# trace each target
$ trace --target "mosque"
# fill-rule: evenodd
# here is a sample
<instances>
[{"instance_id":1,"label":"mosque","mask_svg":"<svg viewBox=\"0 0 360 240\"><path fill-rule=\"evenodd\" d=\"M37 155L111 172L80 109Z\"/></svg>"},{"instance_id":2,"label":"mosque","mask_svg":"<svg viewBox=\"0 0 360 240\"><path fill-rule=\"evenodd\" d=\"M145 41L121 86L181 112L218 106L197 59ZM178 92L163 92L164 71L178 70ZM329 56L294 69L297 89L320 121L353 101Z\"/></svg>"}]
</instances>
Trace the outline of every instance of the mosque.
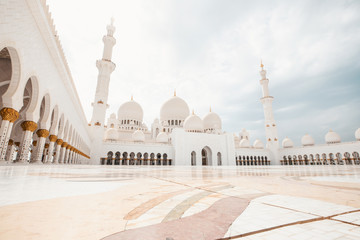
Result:
<instances>
[{"instance_id":1,"label":"mosque","mask_svg":"<svg viewBox=\"0 0 360 240\"><path fill-rule=\"evenodd\" d=\"M0 31L0 114L2 118L0 129L0 164L83 164L106 165L157 165L207 166L282 165L317 165L340 164L360 164L360 128L355 131L355 138L353 142L342 142L338 134L330 130L325 136L325 144L315 144L314 139L307 134L301 138L302 146L295 146L290 138L283 139L280 144L272 108L274 97L270 95L268 78L263 63L260 67L260 84L262 91L261 103L264 111L264 124L266 139L262 141L258 139L251 144L249 132L243 129L239 133L228 133L223 130L221 117L210 109L206 115L201 117L190 111L187 102L175 93L168 98L160 108L160 114L149 127L143 122L144 110L133 98L119 107L117 114L113 113L106 120L110 77L116 66L112 59L112 52L117 40L114 37L115 27L112 21L107 27L107 32L103 39L104 45L103 56L95 62L99 71L91 121L87 121L78 96L67 61L45 0L19 0L2 2L0 9L2 19Z\"/></svg>"}]
</instances>

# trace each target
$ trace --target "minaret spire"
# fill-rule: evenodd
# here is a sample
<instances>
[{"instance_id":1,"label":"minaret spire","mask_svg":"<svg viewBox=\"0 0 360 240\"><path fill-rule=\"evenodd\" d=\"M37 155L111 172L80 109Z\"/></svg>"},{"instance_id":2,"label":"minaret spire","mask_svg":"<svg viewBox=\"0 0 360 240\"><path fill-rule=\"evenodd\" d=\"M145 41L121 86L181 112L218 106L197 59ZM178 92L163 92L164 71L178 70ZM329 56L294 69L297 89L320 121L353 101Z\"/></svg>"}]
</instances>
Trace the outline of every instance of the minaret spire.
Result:
<instances>
[{"instance_id":1,"label":"minaret spire","mask_svg":"<svg viewBox=\"0 0 360 240\"><path fill-rule=\"evenodd\" d=\"M116 40L113 35L115 31L115 27L113 24L114 21L112 17L111 22L107 27L107 34L103 37L104 47L102 59L96 61L96 65L99 71L98 76L97 85L94 102L92 103L93 108L93 112L91 122L91 126L99 127L103 127L105 119L106 111L108 104L107 105L109 87L110 77L111 73L115 70L115 65L112 61L112 55L113 47L116 43Z\"/></svg>"},{"instance_id":2,"label":"minaret spire","mask_svg":"<svg viewBox=\"0 0 360 240\"><path fill-rule=\"evenodd\" d=\"M279 146L277 128L274 117L272 107L272 102L274 98L274 97L270 96L269 89L268 85L269 81L266 76L266 70L264 70L264 66L261 60L261 66L260 64L261 69L260 74L261 78L260 83L262 87L262 95L261 102L263 105L265 120L265 127L266 139L267 145L266 143L267 148L271 151L273 156L273 160L276 164L280 164L278 157L278 152Z\"/></svg>"}]
</instances>

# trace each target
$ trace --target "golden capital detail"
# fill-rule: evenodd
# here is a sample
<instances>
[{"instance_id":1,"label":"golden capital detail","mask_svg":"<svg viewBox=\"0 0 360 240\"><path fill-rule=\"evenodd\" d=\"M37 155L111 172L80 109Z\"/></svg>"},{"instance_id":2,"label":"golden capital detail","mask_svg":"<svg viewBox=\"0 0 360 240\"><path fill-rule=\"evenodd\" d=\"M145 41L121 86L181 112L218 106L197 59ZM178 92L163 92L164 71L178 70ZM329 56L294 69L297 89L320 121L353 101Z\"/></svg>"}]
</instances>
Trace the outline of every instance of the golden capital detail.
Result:
<instances>
[{"instance_id":1,"label":"golden capital detail","mask_svg":"<svg viewBox=\"0 0 360 240\"><path fill-rule=\"evenodd\" d=\"M71 145L69 143L66 147L66 149L70 149L71 147Z\"/></svg>"},{"instance_id":2,"label":"golden capital detail","mask_svg":"<svg viewBox=\"0 0 360 240\"><path fill-rule=\"evenodd\" d=\"M50 142L54 142L57 141L57 136L55 135L50 135L49 138Z\"/></svg>"},{"instance_id":3,"label":"golden capital detail","mask_svg":"<svg viewBox=\"0 0 360 240\"><path fill-rule=\"evenodd\" d=\"M45 129L40 129L36 132L39 138L41 137L46 138L49 136L49 131Z\"/></svg>"},{"instance_id":4,"label":"golden capital detail","mask_svg":"<svg viewBox=\"0 0 360 240\"><path fill-rule=\"evenodd\" d=\"M57 139L56 141L57 145L62 145L63 141L62 139Z\"/></svg>"},{"instance_id":5,"label":"golden capital detail","mask_svg":"<svg viewBox=\"0 0 360 240\"><path fill-rule=\"evenodd\" d=\"M8 143L9 146L11 146L15 143L14 142L11 138Z\"/></svg>"},{"instance_id":6,"label":"golden capital detail","mask_svg":"<svg viewBox=\"0 0 360 240\"><path fill-rule=\"evenodd\" d=\"M3 120L7 120L13 123L14 122L19 118L19 112L18 112L15 110L11 108L3 108L2 110L1 108L0 114Z\"/></svg>"},{"instance_id":7,"label":"golden capital detail","mask_svg":"<svg viewBox=\"0 0 360 240\"><path fill-rule=\"evenodd\" d=\"M37 141L33 141L32 143L35 148L37 145Z\"/></svg>"},{"instance_id":8,"label":"golden capital detail","mask_svg":"<svg viewBox=\"0 0 360 240\"><path fill-rule=\"evenodd\" d=\"M47 149L48 147L49 149L49 144L47 142L44 147Z\"/></svg>"},{"instance_id":9,"label":"golden capital detail","mask_svg":"<svg viewBox=\"0 0 360 240\"><path fill-rule=\"evenodd\" d=\"M22 122L21 126L24 131L29 131L34 132L36 130L37 126L37 124L35 122L31 121L25 121L23 122Z\"/></svg>"},{"instance_id":10,"label":"golden capital detail","mask_svg":"<svg viewBox=\"0 0 360 240\"><path fill-rule=\"evenodd\" d=\"M61 147L65 147L69 144L67 142L63 142L61 146Z\"/></svg>"}]
</instances>

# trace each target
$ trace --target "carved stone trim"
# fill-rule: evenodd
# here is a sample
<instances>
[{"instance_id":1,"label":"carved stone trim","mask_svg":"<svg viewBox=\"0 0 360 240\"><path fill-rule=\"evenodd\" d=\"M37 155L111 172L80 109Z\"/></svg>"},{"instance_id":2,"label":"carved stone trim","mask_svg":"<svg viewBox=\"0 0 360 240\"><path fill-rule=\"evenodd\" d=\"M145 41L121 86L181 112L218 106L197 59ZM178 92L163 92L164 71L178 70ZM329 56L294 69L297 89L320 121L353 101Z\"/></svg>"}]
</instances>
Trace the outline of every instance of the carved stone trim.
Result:
<instances>
[{"instance_id":1,"label":"carved stone trim","mask_svg":"<svg viewBox=\"0 0 360 240\"><path fill-rule=\"evenodd\" d=\"M39 129L36 133L40 139L40 137L47 138L49 135L49 131L45 129Z\"/></svg>"},{"instance_id":2,"label":"carved stone trim","mask_svg":"<svg viewBox=\"0 0 360 240\"><path fill-rule=\"evenodd\" d=\"M56 142L57 145L62 145L63 141L62 139L57 139Z\"/></svg>"},{"instance_id":3,"label":"carved stone trim","mask_svg":"<svg viewBox=\"0 0 360 240\"><path fill-rule=\"evenodd\" d=\"M29 131L34 132L36 130L37 126L37 124L35 122L31 121L25 121L23 122L22 122L21 126L24 131Z\"/></svg>"},{"instance_id":4,"label":"carved stone trim","mask_svg":"<svg viewBox=\"0 0 360 240\"><path fill-rule=\"evenodd\" d=\"M49 138L50 142L55 142L57 140L57 136L55 135L50 135Z\"/></svg>"},{"instance_id":5,"label":"carved stone trim","mask_svg":"<svg viewBox=\"0 0 360 240\"><path fill-rule=\"evenodd\" d=\"M19 112L18 112L15 110L11 108L4 108L0 110L0 114L3 120L7 120L13 123L14 122L19 118Z\"/></svg>"}]
</instances>

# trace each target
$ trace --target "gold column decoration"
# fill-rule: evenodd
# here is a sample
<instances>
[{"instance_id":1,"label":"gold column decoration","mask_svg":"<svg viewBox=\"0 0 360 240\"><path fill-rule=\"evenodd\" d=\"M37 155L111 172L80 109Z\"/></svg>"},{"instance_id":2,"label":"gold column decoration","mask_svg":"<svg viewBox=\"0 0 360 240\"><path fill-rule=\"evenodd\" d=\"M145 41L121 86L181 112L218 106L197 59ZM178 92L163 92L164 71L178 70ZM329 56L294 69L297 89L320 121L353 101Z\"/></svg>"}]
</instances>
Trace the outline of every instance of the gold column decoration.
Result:
<instances>
[{"instance_id":1,"label":"gold column decoration","mask_svg":"<svg viewBox=\"0 0 360 240\"><path fill-rule=\"evenodd\" d=\"M69 143L66 147L66 149L70 149L71 147L71 145Z\"/></svg>"},{"instance_id":2,"label":"gold column decoration","mask_svg":"<svg viewBox=\"0 0 360 240\"><path fill-rule=\"evenodd\" d=\"M33 141L32 145L35 147L37 146L37 141Z\"/></svg>"},{"instance_id":3,"label":"gold column decoration","mask_svg":"<svg viewBox=\"0 0 360 240\"><path fill-rule=\"evenodd\" d=\"M65 147L69 144L67 142L63 142L61 146L61 147Z\"/></svg>"},{"instance_id":4,"label":"gold column decoration","mask_svg":"<svg viewBox=\"0 0 360 240\"><path fill-rule=\"evenodd\" d=\"M36 133L40 139L40 137L47 138L49 135L49 131L45 129L39 129Z\"/></svg>"},{"instance_id":5,"label":"gold column decoration","mask_svg":"<svg viewBox=\"0 0 360 240\"><path fill-rule=\"evenodd\" d=\"M6 107L0 110L0 114L3 120L7 120L13 123L14 122L19 118L19 112L18 112L15 110L11 108L6 108Z\"/></svg>"},{"instance_id":6,"label":"gold column decoration","mask_svg":"<svg viewBox=\"0 0 360 240\"><path fill-rule=\"evenodd\" d=\"M15 144L18 148L20 146L20 142L15 142Z\"/></svg>"},{"instance_id":7,"label":"gold column decoration","mask_svg":"<svg viewBox=\"0 0 360 240\"><path fill-rule=\"evenodd\" d=\"M35 122L31 121L26 121L22 122L21 126L24 132L25 131L29 131L34 132L36 130L37 126L37 124Z\"/></svg>"},{"instance_id":8,"label":"gold column decoration","mask_svg":"<svg viewBox=\"0 0 360 240\"><path fill-rule=\"evenodd\" d=\"M46 150L49 146L49 144L47 142L44 147L45 147Z\"/></svg>"},{"instance_id":9,"label":"gold column decoration","mask_svg":"<svg viewBox=\"0 0 360 240\"><path fill-rule=\"evenodd\" d=\"M57 145L62 145L63 141L62 139L57 139L56 142Z\"/></svg>"},{"instance_id":10,"label":"gold column decoration","mask_svg":"<svg viewBox=\"0 0 360 240\"><path fill-rule=\"evenodd\" d=\"M11 146L15 143L14 142L11 138L8 143L9 146Z\"/></svg>"},{"instance_id":11,"label":"gold column decoration","mask_svg":"<svg viewBox=\"0 0 360 240\"><path fill-rule=\"evenodd\" d=\"M50 135L49 138L50 142L55 142L57 140L57 136L55 135Z\"/></svg>"}]
</instances>

